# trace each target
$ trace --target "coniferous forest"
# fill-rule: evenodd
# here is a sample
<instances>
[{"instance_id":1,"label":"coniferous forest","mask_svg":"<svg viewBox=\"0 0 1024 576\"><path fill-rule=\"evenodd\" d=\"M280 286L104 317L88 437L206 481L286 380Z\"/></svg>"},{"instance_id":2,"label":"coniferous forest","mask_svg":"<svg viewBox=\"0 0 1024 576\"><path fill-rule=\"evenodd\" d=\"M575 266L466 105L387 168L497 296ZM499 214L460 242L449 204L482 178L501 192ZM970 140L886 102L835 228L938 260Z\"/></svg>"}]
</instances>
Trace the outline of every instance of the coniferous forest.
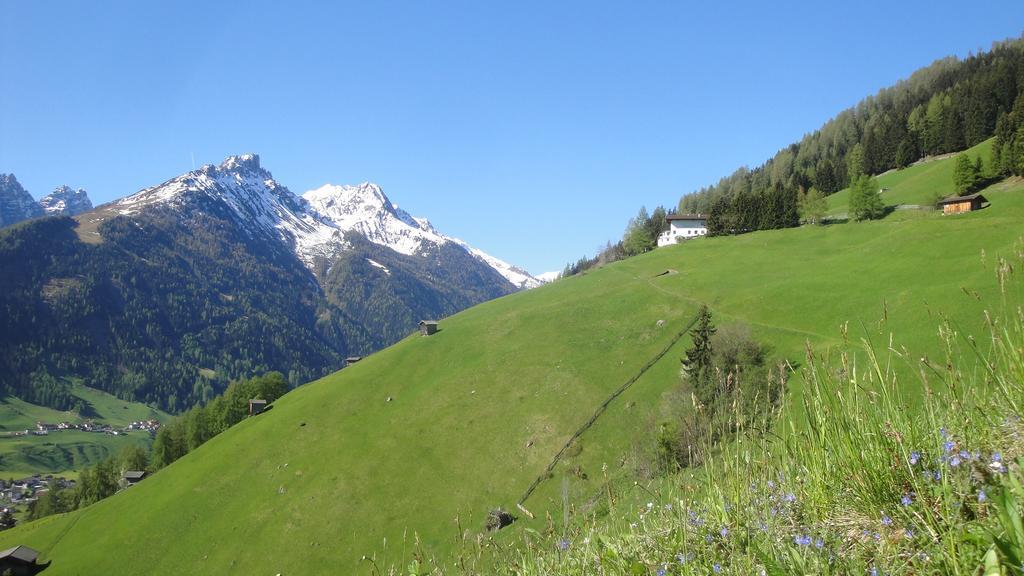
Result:
<instances>
[{"instance_id":1,"label":"coniferous forest","mask_svg":"<svg viewBox=\"0 0 1024 576\"><path fill-rule=\"evenodd\" d=\"M512 292L491 269L483 270L464 249L447 245L423 256L405 256L376 245L355 234L348 238L351 249L335 261L324 263L318 275L310 272L284 244L261 241L242 232L235 221L218 217L215 210L180 212L154 209L141 216L111 218L99 226L102 242L90 243L79 240L76 220L66 217L37 219L0 231L0 358L0 394L63 410L75 409L80 400L70 392L70 380L176 413L211 400L233 380L273 370L282 372L293 387L342 368L347 355L366 355L411 333L420 319L443 317L480 302ZM386 276L367 262L367 257L389 268Z\"/></svg>"},{"instance_id":2,"label":"coniferous forest","mask_svg":"<svg viewBox=\"0 0 1024 576\"><path fill-rule=\"evenodd\" d=\"M861 175L870 175L905 167L922 158L960 151L996 135L993 172L1007 175L1024 173L1024 39L994 44L992 50L961 60L955 57L944 58L836 116L818 130L779 151L774 157L755 169L742 167L716 184L681 197L679 211L709 214L709 234L725 234L798 225L796 202L800 193L815 189L826 196L849 186Z\"/></svg>"}]
</instances>

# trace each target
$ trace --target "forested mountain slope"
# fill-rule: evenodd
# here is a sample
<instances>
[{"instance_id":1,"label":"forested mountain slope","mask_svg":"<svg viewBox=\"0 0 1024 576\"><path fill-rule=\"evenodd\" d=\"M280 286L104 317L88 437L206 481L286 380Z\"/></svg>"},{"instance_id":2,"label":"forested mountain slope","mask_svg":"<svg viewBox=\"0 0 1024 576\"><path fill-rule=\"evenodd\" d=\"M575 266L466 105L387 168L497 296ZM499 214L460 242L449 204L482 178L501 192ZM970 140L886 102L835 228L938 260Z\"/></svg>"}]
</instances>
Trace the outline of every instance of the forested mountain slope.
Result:
<instances>
[{"instance_id":1,"label":"forested mountain slope","mask_svg":"<svg viewBox=\"0 0 1024 576\"><path fill-rule=\"evenodd\" d=\"M295 386L340 368L347 355L365 355L407 335L421 319L447 316L474 304L538 284L531 276L458 240L438 234L427 222L399 211L375 185L329 188L327 193L346 198L346 209L325 213L276 182L254 154L229 158L219 166L207 166L76 217L43 218L0 231L0 360L0 391L37 403L66 410L76 402L68 390L68 380L174 411L205 401L233 378L279 369ZM392 236L373 235L375 224L393 232Z\"/></svg>"}]
</instances>

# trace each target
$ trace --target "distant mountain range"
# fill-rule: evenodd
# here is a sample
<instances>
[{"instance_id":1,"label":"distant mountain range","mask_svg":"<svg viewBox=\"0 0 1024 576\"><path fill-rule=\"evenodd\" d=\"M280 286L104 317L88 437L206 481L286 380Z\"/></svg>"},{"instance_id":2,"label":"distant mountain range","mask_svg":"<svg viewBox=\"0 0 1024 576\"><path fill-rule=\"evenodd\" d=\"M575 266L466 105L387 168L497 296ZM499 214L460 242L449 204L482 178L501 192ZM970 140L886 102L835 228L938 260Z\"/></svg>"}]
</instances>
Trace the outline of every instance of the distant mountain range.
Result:
<instances>
[{"instance_id":1,"label":"distant mountain range","mask_svg":"<svg viewBox=\"0 0 1024 576\"><path fill-rule=\"evenodd\" d=\"M61 186L38 202L24 189L13 174L0 174L0 228L8 226L26 220L43 216L67 215L72 216L91 210L93 206L85 190L80 189L74 190L67 186Z\"/></svg>"},{"instance_id":2,"label":"distant mountain range","mask_svg":"<svg viewBox=\"0 0 1024 576\"><path fill-rule=\"evenodd\" d=\"M234 378L265 370L281 370L295 385L341 368L347 355L364 355L406 336L422 318L440 318L489 299L543 283L526 272L436 230L426 219L413 217L393 204L378 185L324 186L299 196L274 180L255 154L230 157L218 166L209 165L71 218L42 218L0 232L0 305L6 312L0 323L0 387L25 399L61 408L73 402L62 383L69 377L125 397L176 410L204 401ZM5 224L50 213L73 214L90 203L84 192L61 188L36 205L11 175L1 179Z\"/></svg>"}]
</instances>

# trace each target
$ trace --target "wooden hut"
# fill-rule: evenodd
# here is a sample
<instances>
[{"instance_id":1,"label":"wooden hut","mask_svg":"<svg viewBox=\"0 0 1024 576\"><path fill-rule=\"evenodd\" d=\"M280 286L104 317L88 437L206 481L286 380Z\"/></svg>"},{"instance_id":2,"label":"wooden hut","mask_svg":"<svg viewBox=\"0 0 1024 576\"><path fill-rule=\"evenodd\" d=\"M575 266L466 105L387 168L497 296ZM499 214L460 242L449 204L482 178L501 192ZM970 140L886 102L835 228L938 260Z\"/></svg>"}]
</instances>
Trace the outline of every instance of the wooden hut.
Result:
<instances>
[{"instance_id":1,"label":"wooden hut","mask_svg":"<svg viewBox=\"0 0 1024 576\"><path fill-rule=\"evenodd\" d=\"M19 545L0 552L0 573L15 576L31 576L46 568L49 564L43 565L37 564L38 556L38 552L26 546Z\"/></svg>"},{"instance_id":2,"label":"wooden hut","mask_svg":"<svg viewBox=\"0 0 1024 576\"><path fill-rule=\"evenodd\" d=\"M138 483L146 477L147 473L146 471L128 470L123 473L122 477L122 481L125 486L131 486Z\"/></svg>"},{"instance_id":3,"label":"wooden hut","mask_svg":"<svg viewBox=\"0 0 1024 576\"><path fill-rule=\"evenodd\" d=\"M434 334L438 331L438 322L431 320L424 320L419 323L419 328L422 335L427 336Z\"/></svg>"},{"instance_id":4,"label":"wooden hut","mask_svg":"<svg viewBox=\"0 0 1024 576\"><path fill-rule=\"evenodd\" d=\"M971 195L963 196L951 197L944 199L939 202L943 210L943 214L958 214L973 211L982 208L982 204L989 201L980 193L976 193Z\"/></svg>"},{"instance_id":5,"label":"wooden hut","mask_svg":"<svg viewBox=\"0 0 1024 576\"><path fill-rule=\"evenodd\" d=\"M260 414L266 409L267 405L267 401L263 399L251 399L249 402L249 416Z\"/></svg>"},{"instance_id":6,"label":"wooden hut","mask_svg":"<svg viewBox=\"0 0 1024 576\"><path fill-rule=\"evenodd\" d=\"M346 358L346 366L350 366L360 361L363 358L360 356L354 356Z\"/></svg>"}]
</instances>

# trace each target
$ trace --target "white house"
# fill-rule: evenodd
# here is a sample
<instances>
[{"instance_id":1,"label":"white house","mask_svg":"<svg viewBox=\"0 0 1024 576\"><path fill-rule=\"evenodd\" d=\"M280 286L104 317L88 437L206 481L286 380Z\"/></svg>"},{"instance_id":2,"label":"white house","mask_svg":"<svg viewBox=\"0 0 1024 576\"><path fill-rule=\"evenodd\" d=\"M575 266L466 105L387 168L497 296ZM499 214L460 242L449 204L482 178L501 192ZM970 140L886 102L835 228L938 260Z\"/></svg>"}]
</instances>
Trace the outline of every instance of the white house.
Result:
<instances>
[{"instance_id":1,"label":"white house","mask_svg":"<svg viewBox=\"0 0 1024 576\"><path fill-rule=\"evenodd\" d=\"M707 231L706 223L708 218L704 215L682 214L675 214L667 216L670 228L659 236L657 243L659 247L674 244L680 241L706 235Z\"/></svg>"}]
</instances>

